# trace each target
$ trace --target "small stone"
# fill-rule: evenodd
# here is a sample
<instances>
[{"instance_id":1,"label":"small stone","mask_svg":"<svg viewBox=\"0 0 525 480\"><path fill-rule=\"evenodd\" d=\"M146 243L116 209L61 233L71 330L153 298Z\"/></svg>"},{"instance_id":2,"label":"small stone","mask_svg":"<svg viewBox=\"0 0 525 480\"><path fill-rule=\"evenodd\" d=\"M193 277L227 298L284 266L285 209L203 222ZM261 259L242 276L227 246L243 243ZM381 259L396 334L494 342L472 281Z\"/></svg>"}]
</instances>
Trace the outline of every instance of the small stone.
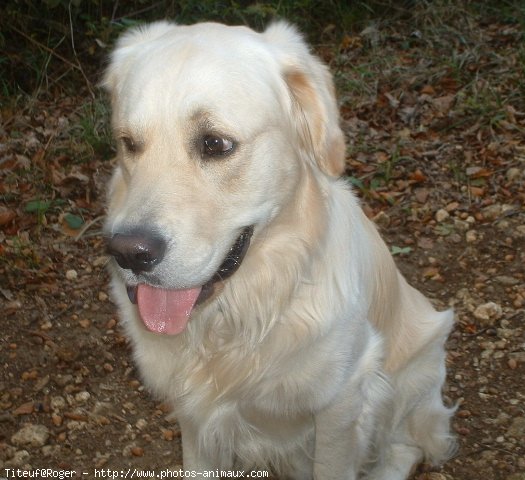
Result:
<instances>
[{"instance_id":1,"label":"small stone","mask_svg":"<svg viewBox=\"0 0 525 480\"><path fill-rule=\"evenodd\" d=\"M52 329L53 325L52 324L49 320L45 320L40 326L40 330L44 331L48 331Z\"/></svg>"},{"instance_id":2,"label":"small stone","mask_svg":"<svg viewBox=\"0 0 525 480\"><path fill-rule=\"evenodd\" d=\"M516 285L520 283L520 280L514 277L506 275L500 275L494 278L499 283L506 286L512 286Z\"/></svg>"},{"instance_id":3,"label":"small stone","mask_svg":"<svg viewBox=\"0 0 525 480\"><path fill-rule=\"evenodd\" d=\"M519 168L513 167L506 171L506 177L507 181L512 182L520 178L522 174L522 172Z\"/></svg>"},{"instance_id":4,"label":"small stone","mask_svg":"<svg viewBox=\"0 0 525 480\"><path fill-rule=\"evenodd\" d=\"M521 238L525 237L525 225L520 225L515 228L515 233L517 237L521 237Z\"/></svg>"},{"instance_id":5,"label":"small stone","mask_svg":"<svg viewBox=\"0 0 525 480\"><path fill-rule=\"evenodd\" d=\"M422 474L417 477L417 480L447 480L446 476L440 473L436 472L428 472Z\"/></svg>"},{"instance_id":6,"label":"small stone","mask_svg":"<svg viewBox=\"0 0 525 480\"><path fill-rule=\"evenodd\" d=\"M131 454L136 457L142 457L144 454L144 449L141 447L136 446L131 448Z\"/></svg>"},{"instance_id":7,"label":"small stone","mask_svg":"<svg viewBox=\"0 0 525 480\"><path fill-rule=\"evenodd\" d=\"M64 387L73 380L73 376L69 374L65 374L65 375L58 374L54 379L55 383L60 387Z\"/></svg>"},{"instance_id":8,"label":"small stone","mask_svg":"<svg viewBox=\"0 0 525 480\"><path fill-rule=\"evenodd\" d=\"M78 274L76 270L72 269L66 271L66 279L72 281L72 280L76 280L78 278Z\"/></svg>"},{"instance_id":9,"label":"small stone","mask_svg":"<svg viewBox=\"0 0 525 480\"><path fill-rule=\"evenodd\" d=\"M60 451L60 446L58 445L46 445L42 448L41 452L44 457L49 457L58 456L58 455Z\"/></svg>"},{"instance_id":10,"label":"small stone","mask_svg":"<svg viewBox=\"0 0 525 480\"><path fill-rule=\"evenodd\" d=\"M455 233L452 233L448 238L451 243L453 243L458 244L462 242L462 238L459 234Z\"/></svg>"},{"instance_id":11,"label":"small stone","mask_svg":"<svg viewBox=\"0 0 525 480\"><path fill-rule=\"evenodd\" d=\"M84 391L77 393L75 396L75 400L78 404L82 404L88 401L91 396L89 392L85 391Z\"/></svg>"},{"instance_id":12,"label":"small stone","mask_svg":"<svg viewBox=\"0 0 525 480\"><path fill-rule=\"evenodd\" d=\"M141 387L141 382L135 379L129 382L129 386L132 388L137 389Z\"/></svg>"},{"instance_id":13,"label":"small stone","mask_svg":"<svg viewBox=\"0 0 525 480\"><path fill-rule=\"evenodd\" d=\"M147 427L148 423L145 419L141 418L140 419L139 418L135 424L135 425L139 430L143 430Z\"/></svg>"},{"instance_id":14,"label":"small stone","mask_svg":"<svg viewBox=\"0 0 525 480\"><path fill-rule=\"evenodd\" d=\"M30 457L29 451L25 450L20 450L15 452L11 459L5 462L5 467L21 467L27 463Z\"/></svg>"},{"instance_id":15,"label":"small stone","mask_svg":"<svg viewBox=\"0 0 525 480\"><path fill-rule=\"evenodd\" d=\"M421 249L429 250L434 248L434 243L432 239L428 237L420 237L417 242L418 247L423 248Z\"/></svg>"},{"instance_id":16,"label":"small stone","mask_svg":"<svg viewBox=\"0 0 525 480\"><path fill-rule=\"evenodd\" d=\"M457 417L462 418L467 418L471 416L471 412L469 410L463 409L465 410L459 410L457 413Z\"/></svg>"},{"instance_id":17,"label":"small stone","mask_svg":"<svg viewBox=\"0 0 525 480\"><path fill-rule=\"evenodd\" d=\"M515 358L510 358L507 363L508 367L512 370L515 370L517 368L518 364Z\"/></svg>"},{"instance_id":18,"label":"small stone","mask_svg":"<svg viewBox=\"0 0 525 480\"><path fill-rule=\"evenodd\" d=\"M467 243L473 243L477 241L477 232L474 230L470 230L466 232L465 238Z\"/></svg>"},{"instance_id":19,"label":"small stone","mask_svg":"<svg viewBox=\"0 0 525 480\"><path fill-rule=\"evenodd\" d=\"M95 267L100 267L104 266L108 263L109 259L109 257L107 256L99 256L92 261L92 266Z\"/></svg>"},{"instance_id":20,"label":"small stone","mask_svg":"<svg viewBox=\"0 0 525 480\"><path fill-rule=\"evenodd\" d=\"M44 425L40 425L26 424L17 432L11 437L11 441L14 445L19 446L24 446L41 447L45 445L49 437L50 433L48 428Z\"/></svg>"},{"instance_id":21,"label":"small stone","mask_svg":"<svg viewBox=\"0 0 525 480\"><path fill-rule=\"evenodd\" d=\"M473 314L475 318L489 325L493 325L497 319L499 319L502 315L502 307L494 302L487 302L487 303L480 305L474 310Z\"/></svg>"},{"instance_id":22,"label":"small stone","mask_svg":"<svg viewBox=\"0 0 525 480\"><path fill-rule=\"evenodd\" d=\"M173 441L175 434L176 433L172 430L170 429L166 429L162 431L162 438L167 441Z\"/></svg>"},{"instance_id":23,"label":"small stone","mask_svg":"<svg viewBox=\"0 0 525 480\"><path fill-rule=\"evenodd\" d=\"M62 410L66 405L66 400L63 396L58 395L54 397L51 397L51 403L50 401L51 409L55 411Z\"/></svg>"},{"instance_id":24,"label":"small stone","mask_svg":"<svg viewBox=\"0 0 525 480\"><path fill-rule=\"evenodd\" d=\"M82 319L77 323L84 329L86 329L90 327L91 323L92 322L88 319Z\"/></svg>"},{"instance_id":25,"label":"small stone","mask_svg":"<svg viewBox=\"0 0 525 480\"><path fill-rule=\"evenodd\" d=\"M50 377L49 375L45 375L45 376L41 378L35 383L34 388L33 386L34 391L40 391L49 383Z\"/></svg>"},{"instance_id":26,"label":"small stone","mask_svg":"<svg viewBox=\"0 0 525 480\"><path fill-rule=\"evenodd\" d=\"M489 220L494 220L500 216L502 212L503 208L501 204L494 204L486 207L482 209L482 212L484 219Z\"/></svg>"},{"instance_id":27,"label":"small stone","mask_svg":"<svg viewBox=\"0 0 525 480\"><path fill-rule=\"evenodd\" d=\"M458 219L459 218L454 218L454 228L461 231L466 231L470 228L470 224L464 220Z\"/></svg>"},{"instance_id":28,"label":"small stone","mask_svg":"<svg viewBox=\"0 0 525 480\"><path fill-rule=\"evenodd\" d=\"M129 444L125 446L122 451L122 455L125 457L129 457L133 455L132 453L132 449L134 449L138 447L134 444Z\"/></svg>"},{"instance_id":29,"label":"small stone","mask_svg":"<svg viewBox=\"0 0 525 480\"><path fill-rule=\"evenodd\" d=\"M511 437L518 439L522 439L525 438L525 417L515 417L512 422L506 433L506 436Z\"/></svg>"},{"instance_id":30,"label":"small stone","mask_svg":"<svg viewBox=\"0 0 525 480\"><path fill-rule=\"evenodd\" d=\"M106 325L106 329L114 329L117 323L115 319L113 318L109 320Z\"/></svg>"},{"instance_id":31,"label":"small stone","mask_svg":"<svg viewBox=\"0 0 525 480\"><path fill-rule=\"evenodd\" d=\"M501 220L497 222L496 227L499 230L506 232L511 228L509 221L505 220Z\"/></svg>"},{"instance_id":32,"label":"small stone","mask_svg":"<svg viewBox=\"0 0 525 480\"><path fill-rule=\"evenodd\" d=\"M440 209L436 212L435 217L436 221L440 223L449 218L450 216L449 212L447 210L443 209Z\"/></svg>"},{"instance_id":33,"label":"small stone","mask_svg":"<svg viewBox=\"0 0 525 480\"><path fill-rule=\"evenodd\" d=\"M99 301L101 301L103 302L108 300L108 295L104 292L99 292L98 297Z\"/></svg>"},{"instance_id":34,"label":"small stone","mask_svg":"<svg viewBox=\"0 0 525 480\"><path fill-rule=\"evenodd\" d=\"M511 339L515 337L517 332L513 329L505 328L497 328L496 331L498 337L504 339ZM503 345L502 348L505 348L505 345Z\"/></svg>"},{"instance_id":35,"label":"small stone","mask_svg":"<svg viewBox=\"0 0 525 480\"><path fill-rule=\"evenodd\" d=\"M169 404L165 403L160 403L162 404L157 405L157 409L159 409L162 413L167 414L171 413L172 409L172 408Z\"/></svg>"},{"instance_id":36,"label":"small stone","mask_svg":"<svg viewBox=\"0 0 525 480\"><path fill-rule=\"evenodd\" d=\"M59 415L55 414L52 414L51 416L52 424L58 427L62 425L63 421L63 417Z\"/></svg>"},{"instance_id":37,"label":"small stone","mask_svg":"<svg viewBox=\"0 0 525 480\"><path fill-rule=\"evenodd\" d=\"M67 422L66 427L68 430L73 431L78 431L82 430L86 428L86 422L84 421L71 420Z\"/></svg>"},{"instance_id":38,"label":"small stone","mask_svg":"<svg viewBox=\"0 0 525 480\"><path fill-rule=\"evenodd\" d=\"M21 376L21 379L25 381L32 380L36 380L38 377L38 371L34 370L27 370L29 371L24 371Z\"/></svg>"}]
</instances>

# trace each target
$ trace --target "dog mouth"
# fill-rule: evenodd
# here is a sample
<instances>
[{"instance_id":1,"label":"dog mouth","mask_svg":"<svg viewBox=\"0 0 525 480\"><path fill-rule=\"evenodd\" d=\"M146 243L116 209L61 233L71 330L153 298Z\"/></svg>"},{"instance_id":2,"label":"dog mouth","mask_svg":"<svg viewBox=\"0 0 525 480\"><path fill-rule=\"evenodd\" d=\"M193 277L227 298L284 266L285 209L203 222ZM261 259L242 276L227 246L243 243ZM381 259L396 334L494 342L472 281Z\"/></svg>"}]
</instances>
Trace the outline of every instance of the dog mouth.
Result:
<instances>
[{"instance_id":1,"label":"dog mouth","mask_svg":"<svg viewBox=\"0 0 525 480\"><path fill-rule=\"evenodd\" d=\"M218 269L208 282L200 286L186 289L167 289L143 283L133 286L129 285L126 287L129 300L134 304L138 305L139 313L144 324L148 330L157 333L173 335L178 334L184 331L194 307L204 302L213 295L215 284L223 281L233 275L239 268L248 250L254 227L248 226L243 229L230 249Z\"/></svg>"}]
</instances>

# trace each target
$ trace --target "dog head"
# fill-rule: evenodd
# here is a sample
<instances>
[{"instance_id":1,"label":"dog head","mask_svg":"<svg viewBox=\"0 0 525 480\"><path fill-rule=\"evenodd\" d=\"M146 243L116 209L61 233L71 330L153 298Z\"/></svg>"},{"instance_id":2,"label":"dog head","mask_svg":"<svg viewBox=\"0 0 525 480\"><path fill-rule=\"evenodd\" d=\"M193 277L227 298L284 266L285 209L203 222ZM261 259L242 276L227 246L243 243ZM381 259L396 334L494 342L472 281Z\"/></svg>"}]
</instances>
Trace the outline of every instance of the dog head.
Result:
<instances>
[{"instance_id":1,"label":"dog head","mask_svg":"<svg viewBox=\"0 0 525 480\"><path fill-rule=\"evenodd\" d=\"M306 169L326 177L338 176L344 169L344 145L331 78L326 67L310 54L300 35L291 27L283 23L274 24L261 34L244 27L231 27L210 23L182 26L159 22L127 32L118 42L103 82L111 97L113 113L112 124L118 147L118 163L110 185L108 215L105 229L115 274L127 287L131 302L137 302L142 319L151 331L177 334L184 329L195 304L202 303L213 291L214 284L235 273L250 247L250 241L258 236L281 215L292 202Z\"/></svg>"}]
</instances>

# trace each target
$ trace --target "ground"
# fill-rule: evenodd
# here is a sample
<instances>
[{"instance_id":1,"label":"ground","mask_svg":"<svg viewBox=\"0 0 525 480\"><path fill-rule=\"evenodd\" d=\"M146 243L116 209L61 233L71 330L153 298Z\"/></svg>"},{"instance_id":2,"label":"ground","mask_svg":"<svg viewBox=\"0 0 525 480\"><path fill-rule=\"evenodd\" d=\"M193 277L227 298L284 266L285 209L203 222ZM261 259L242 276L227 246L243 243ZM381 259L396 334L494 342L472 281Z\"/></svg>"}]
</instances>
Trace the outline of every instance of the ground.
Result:
<instances>
[{"instance_id":1,"label":"ground","mask_svg":"<svg viewBox=\"0 0 525 480\"><path fill-rule=\"evenodd\" d=\"M401 20L384 25L374 23L361 32L336 41L330 28L316 49L334 73L341 103L342 125L348 139L348 176L368 216L375 220L406 278L442 308L453 306L458 320L448 342L448 379L444 394L448 402L459 406L452 423L459 447L456 456L440 469L422 465L414 475L417 480L525 480L525 140L525 102L523 29L519 24L468 12L450 13L444 10L430 17L414 15L410 24ZM123 336L109 293L101 225L104 212L104 189L113 164L101 152L107 116L103 102L80 89L79 96L61 93L30 101L5 103L1 110L0 151L0 309L3 313L0 340L0 477L14 467L70 469L93 479L96 468L127 472L128 468L143 470L179 469L181 464L180 432L176 423L167 419L168 407L144 389L133 364L129 344Z\"/></svg>"}]
</instances>

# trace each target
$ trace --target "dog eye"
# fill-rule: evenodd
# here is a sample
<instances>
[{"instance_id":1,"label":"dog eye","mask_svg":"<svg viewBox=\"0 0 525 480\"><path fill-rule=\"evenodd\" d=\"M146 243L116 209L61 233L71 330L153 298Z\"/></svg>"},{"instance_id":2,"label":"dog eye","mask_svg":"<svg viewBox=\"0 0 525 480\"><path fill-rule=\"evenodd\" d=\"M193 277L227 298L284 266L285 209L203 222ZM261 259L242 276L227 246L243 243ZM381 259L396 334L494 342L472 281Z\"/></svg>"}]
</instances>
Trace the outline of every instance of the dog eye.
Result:
<instances>
[{"instance_id":1,"label":"dog eye","mask_svg":"<svg viewBox=\"0 0 525 480\"><path fill-rule=\"evenodd\" d=\"M230 153L234 148L234 144L231 140L217 136L213 135L206 135L202 141L202 154L205 156L215 156L226 155Z\"/></svg>"},{"instance_id":2,"label":"dog eye","mask_svg":"<svg viewBox=\"0 0 525 480\"><path fill-rule=\"evenodd\" d=\"M125 150L129 153L136 153L138 150L138 146L132 138L127 136L122 136L120 139L123 145Z\"/></svg>"}]
</instances>

